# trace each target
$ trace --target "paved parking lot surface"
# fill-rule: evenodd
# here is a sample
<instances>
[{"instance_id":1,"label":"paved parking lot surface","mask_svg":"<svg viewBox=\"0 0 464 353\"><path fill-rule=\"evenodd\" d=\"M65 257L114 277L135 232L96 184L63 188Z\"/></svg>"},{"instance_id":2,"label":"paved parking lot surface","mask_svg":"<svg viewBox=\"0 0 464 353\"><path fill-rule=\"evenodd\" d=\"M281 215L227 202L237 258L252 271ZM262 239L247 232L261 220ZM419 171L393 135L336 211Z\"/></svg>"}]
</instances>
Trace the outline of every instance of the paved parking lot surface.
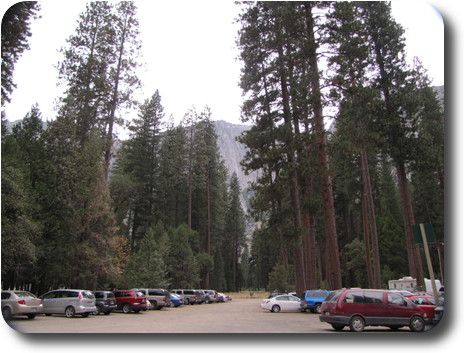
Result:
<instances>
[{"instance_id":1,"label":"paved parking lot surface","mask_svg":"<svg viewBox=\"0 0 464 353\"><path fill-rule=\"evenodd\" d=\"M110 315L90 316L86 318L78 316L71 318L56 315L49 317L40 314L34 319L20 318L14 319L9 323L15 329L24 333L329 333L338 334L328 324L320 322L317 314L295 312L287 313L272 313L261 309L261 299L235 299L226 303L220 303L182 306L177 308L166 308L137 313L124 314L119 312L114 312ZM366 332L392 332L389 328L366 327ZM403 328L397 332L410 332L408 328ZM343 331L348 333L348 327Z\"/></svg>"}]
</instances>

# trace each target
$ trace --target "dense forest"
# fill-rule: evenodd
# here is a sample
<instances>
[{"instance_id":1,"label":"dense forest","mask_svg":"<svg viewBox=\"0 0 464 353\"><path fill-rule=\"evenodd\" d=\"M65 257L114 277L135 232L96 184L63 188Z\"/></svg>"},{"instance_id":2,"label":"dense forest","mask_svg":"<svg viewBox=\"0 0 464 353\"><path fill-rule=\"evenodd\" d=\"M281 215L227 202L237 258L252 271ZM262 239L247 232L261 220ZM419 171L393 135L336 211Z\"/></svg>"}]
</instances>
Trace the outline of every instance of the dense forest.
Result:
<instances>
[{"instance_id":1,"label":"dense forest","mask_svg":"<svg viewBox=\"0 0 464 353\"><path fill-rule=\"evenodd\" d=\"M420 245L414 243L411 226L417 223L432 223L437 239L433 253L442 253L444 234L444 109L418 58L412 67L406 64L403 30L391 17L389 2L329 2L238 2L240 28L236 39L242 65L241 75L237 79L243 91L242 121L252 126L238 138L248 149L241 165L247 173L260 173L246 193L250 198L250 210L244 210L240 199L243 192L236 174L229 173L220 155L211 110L191 108L178 124L165 117L161 92L149 92L142 103L133 98L141 91L137 70L141 50L136 2L90 2L80 17L75 32L61 51L62 59L58 64L59 80L65 88L54 119L44 124L38 105L9 130L2 110L2 230L2 288L27 288L38 294L59 286L98 289L133 287L191 287L233 291L251 288L274 290L336 289L344 286L385 287L388 280L411 274L421 284L426 273ZM31 21L41 13L37 2L23 2L10 7L2 23L2 107L7 105L15 86L13 80L14 65L27 47ZM123 123L128 120L129 137L116 149L115 128ZM442 274L441 256L434 256L434 269ZM253 234L246 235L246 223L254 222Z\"/></svg>"}]
</instances>

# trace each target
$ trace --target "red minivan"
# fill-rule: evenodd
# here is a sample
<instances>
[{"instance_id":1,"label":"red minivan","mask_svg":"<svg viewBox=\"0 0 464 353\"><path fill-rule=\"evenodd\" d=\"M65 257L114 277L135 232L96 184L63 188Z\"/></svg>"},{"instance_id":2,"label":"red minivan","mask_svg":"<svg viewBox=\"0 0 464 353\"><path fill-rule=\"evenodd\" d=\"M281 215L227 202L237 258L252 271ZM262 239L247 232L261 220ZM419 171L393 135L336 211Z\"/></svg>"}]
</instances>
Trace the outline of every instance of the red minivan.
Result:
<instances>
[{"instance_id":1,"label":"red minivan","mask_svg":"<svg viewBox=\"0 0 464 353\"><path fill-rule=\"evenodd\" d=\"M136 312L140 312L142 310L147 310L148 304L145 296L140 292L133 290L117 290L113 291L116 301L117 306L117 310L122 310L124 314L132 311Z\"/></svg>"},{"instance_id":2,"label":"red minivan","mask_svg":"<svg viewBox=\"0 0 464 353\"><path fill-rule=\"evenodd\" d=\"M346 289L333 292L326 298L321 307L320 321L329 323L336 330L342 330L345 326L349 326L352 331L359 332L363 331L365 326L386 326L392 329L397 329L404 326L409 326L412 332L420 332L425 329L425 325L432 323L433 317L428 317L427 313L402 295L384 290L358 289Z\"/></svg>"}]
</instances>

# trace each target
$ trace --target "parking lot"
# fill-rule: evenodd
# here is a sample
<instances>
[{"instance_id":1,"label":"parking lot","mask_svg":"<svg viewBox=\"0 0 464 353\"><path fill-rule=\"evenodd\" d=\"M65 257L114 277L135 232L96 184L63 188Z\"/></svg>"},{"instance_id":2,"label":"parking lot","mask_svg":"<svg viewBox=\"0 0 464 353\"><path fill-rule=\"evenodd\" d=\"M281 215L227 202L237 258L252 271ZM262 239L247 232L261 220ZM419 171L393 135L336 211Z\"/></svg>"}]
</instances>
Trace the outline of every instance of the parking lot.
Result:
<instances>
[{"instance_id":1,"label":"parking lot","mask_svg":"<svg viewBox=\"0 0 464 353\"><path fill-rule=\"evenodd\" d=\"M327 324L320 322L317 314L312 314L296 312L286 313L273 313L261 310L261 299L235 299L226 303L222 303L181 306L177 308L166 308L137 313L124 314L120 312L113 312L110 316L105 315L69 318L57 315L49 317L39 314L33 321L26 318L15 318L9 324L17 330L24 333L329 333L338 334ZM367 327L365 333L374 332L393 332L389 329L382 327ZM406 327L396 332L411 332ZM342 332L349 332L348 327Z\"/></svg>"}]
</instances>

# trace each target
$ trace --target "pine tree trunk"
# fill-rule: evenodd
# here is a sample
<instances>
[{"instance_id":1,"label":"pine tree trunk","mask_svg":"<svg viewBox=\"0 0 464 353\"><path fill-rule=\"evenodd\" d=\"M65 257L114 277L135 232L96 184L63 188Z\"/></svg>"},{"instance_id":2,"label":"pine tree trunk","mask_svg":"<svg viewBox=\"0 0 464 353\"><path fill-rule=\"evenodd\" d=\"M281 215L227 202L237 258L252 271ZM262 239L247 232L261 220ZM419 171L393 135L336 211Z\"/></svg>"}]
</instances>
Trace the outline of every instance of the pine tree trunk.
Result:
<instances>
[{"instance_id":1,"label":"pine tree trunk","mask_svg":"<svg viewBox=\"0 0 464 353\"><path fill-rule=\"evenodd\" d=\"M290 193L293 212L295 239L294 253L295 267L296 290L298 297L302 294L306 287L305 283L304 264L303 255L302 226L299 183L298 184L297 169L295 158L295 151L293 139L293 132L289 133L289 138L287 142L287 146L288 150L287 155L291 170L290 185ZM284 57L282 45L279 47L280 75L280 80L282 92L282 97L283 111L285 126L291 131L292 131L292 121L290 107L290 102L285 68L283 64Z\"/></svg>"},{"instance_id":2,"label":"pine tree trunk","mask_svg":"<svg viewBox=\"0 0 464 353\"><path fill-rule=\"evenodd\" d=\"M363 230L364 238L365 258L367 275L368 283L369 288L375 288L373 279L372 262L371 250L370 239L369 224L367 204L366 186L364 184L363 189L361 202L362 214Z\"/></svg>"},{"instance_id":3,"label":"pine tree trunk","mask_svg":"<svg viewBox=\"0 0 464 353\"><path fill-rule=\"evenodd\" d=\"M366 150L364 148L361 152L361 167L362 171L365 197L367 208L370 233L371 246L370 247L370 255L372 262L371 274L372 276L372 283L369 284L371 288L381 288L381 275L380 260L378 240L378 235L373 196L367 154Z\"/></svg>"},{"instance_id":4,"label":"pine tree trunk","mask_svg":"<svg viewBox=\"0 0 464 353\"><path fill-rule=\"evenodd\" d=\"M306 19L306 26L309 43L307 57L309 62L310 90L313 98L312 103L312 110L314 118L314 128L316 135L319 160L319 165L321 176L321 183L326 231L326 251L328 283L331 289L341 288L342 286L340 263L337 236L336 229L332 182L329 172L329 166L326 135L325 134L324 121L319 80L320 80L317 59L317 48L314 31L314 20L312 16L312 3L305 3Z\"/></svg>"},{"instance_id":5,"label":"pine tree trunk","mask_svg":"<svg viewBox=\"0 0 464 353\"><path fill-rule=\"evenodd\" d=\"M412 204L408 187L408 183L405 170L405 167L403 163L396 163L397 174L399 187L402 203L404 221L407 250L408 255L409 271L411 276L416 279L418 288L420 290L425 290L424 283L424 277L422 265L422 261L420 255L419 246L414 243L412 227L415 223Z\"/></svg>"}]
</instances>

